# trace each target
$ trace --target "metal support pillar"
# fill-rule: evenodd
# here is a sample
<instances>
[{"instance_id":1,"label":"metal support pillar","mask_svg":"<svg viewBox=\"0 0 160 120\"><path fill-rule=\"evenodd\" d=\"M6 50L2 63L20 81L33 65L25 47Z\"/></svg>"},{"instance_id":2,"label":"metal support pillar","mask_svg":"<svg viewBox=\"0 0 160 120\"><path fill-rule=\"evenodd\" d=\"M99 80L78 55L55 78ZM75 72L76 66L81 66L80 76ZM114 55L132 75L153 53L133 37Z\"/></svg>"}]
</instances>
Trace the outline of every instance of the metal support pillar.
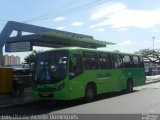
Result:
<instances>
[{"instance_id":1,"label":"metal support pillar","mask_svg":"<svg viewBox=\"0 0 160 120\"><path fill-rule=\"evenodd\" d=\"M3 66L3 48L0 48L0 66Z\"/></svg>"}]
</instances>

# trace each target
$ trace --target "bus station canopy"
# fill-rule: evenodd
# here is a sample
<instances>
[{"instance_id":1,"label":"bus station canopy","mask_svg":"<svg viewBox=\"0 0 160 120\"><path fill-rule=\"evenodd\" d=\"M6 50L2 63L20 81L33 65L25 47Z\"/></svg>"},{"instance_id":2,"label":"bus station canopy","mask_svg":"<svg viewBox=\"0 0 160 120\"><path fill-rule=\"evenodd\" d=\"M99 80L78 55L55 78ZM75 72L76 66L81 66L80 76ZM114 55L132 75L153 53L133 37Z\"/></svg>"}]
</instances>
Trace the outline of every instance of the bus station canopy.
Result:
<instances>
[{"instance_id":1,"label":"bus station canopy","mask_svg":"<svg viewBox=\"0 0 160 120\"><path fill-rule=\"evenodd\" d=\"M45 32L47 33L34 34L21 36L11 37L8 39L6 43L10 43L25 42L29 41L32 46L50 47L56 48L59 47L77 47L92 48L107 47L105 46L113 43L109 42L103 41L93 39L92 37L88 37L70 35L68 34L69 35L59 33L51 32Z\"/></svg>"},{"instance_id":2,"label":"bus station canopy","mask_svg":"<svg viewBox=\"0 0 160 120\"><path fill-rule=\"evenodd\" d=\"M0 65L2 65L3 57L3 47L5 44L5 51L8 52L20 52L31 51L33 47L33 46L50 47L55 47L53 48L60 47L69 47L73 46L76 47L93 48L106 47L106 45L109 45L113 43L103 41L95 40L92 36L64 31L39 26L23 23L18 22L14 21L8 21L2 30L0 34ZM12 32L16 31L17 32L17 36L15 37L10 37L12 33ZM21 34L24 32L32 33L33 34L23 35Z\"/></svg>"}]
</instances>

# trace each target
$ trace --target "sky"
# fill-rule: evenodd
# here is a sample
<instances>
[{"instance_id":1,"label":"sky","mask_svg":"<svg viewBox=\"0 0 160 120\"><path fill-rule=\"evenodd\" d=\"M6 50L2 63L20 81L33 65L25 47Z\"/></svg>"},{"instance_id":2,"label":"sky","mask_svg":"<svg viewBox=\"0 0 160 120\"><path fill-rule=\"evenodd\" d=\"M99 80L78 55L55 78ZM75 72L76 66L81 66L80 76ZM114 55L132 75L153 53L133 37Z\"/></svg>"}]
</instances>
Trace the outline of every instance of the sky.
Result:
<instances>
[{"instance_id":1,"label":"sky","mask_svg":"<svg viewBox=\"0 0 160 120\"><path fill-rule=\"evenodd\" d=\"M94 39L112 42L116 43L115 45L111 45L101 49L110 51L114 50L118 50L122 52L132 53L141 49L150 48L148 49L153 49L153 37L155 37L154 44L154 49L159 49L160 47L160 0L62 0L4 0L0 0L0 32L8 21L14 21L23 22L27 21L28 24L30 24L47 27L49 28L78 33L94 36ZM22 59L31 52L7 53L4 52L4 54L8 54L19 55ZM34 47L35 50L46 50L48 49Z\"/></svg>"}]
</instances>

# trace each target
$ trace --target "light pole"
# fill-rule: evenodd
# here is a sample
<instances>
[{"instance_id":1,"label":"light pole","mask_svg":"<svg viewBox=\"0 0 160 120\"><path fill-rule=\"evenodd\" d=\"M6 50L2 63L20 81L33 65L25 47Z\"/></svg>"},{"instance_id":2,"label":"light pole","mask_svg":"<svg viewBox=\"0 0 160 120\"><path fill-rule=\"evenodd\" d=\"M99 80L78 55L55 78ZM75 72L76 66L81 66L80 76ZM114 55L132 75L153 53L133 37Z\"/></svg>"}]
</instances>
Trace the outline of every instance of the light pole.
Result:
<instances>
[{"instance_id":1,"label":"light pole","mask_svg":"<svg viewBox=\"0 0 160 120\"><path fill-rule=\"evenodd\" d=\"M152 38L153 40L153 51L154 49L154 41L156 37L153 36Z\"/></svg>"},{"instance_id":2,"label":"light pole","mask_svg":"<svg viewBox=\"0 0 160 120\"><path fill-rule=\"evenodd\" d=\"M152 38L153 40L153 62L154 60L154 42L156 37L153 36ZM151 74L152 75L153 74L154 76L154 73L152 71L154 67L154 64L152 62Z\"/></svg>"},{"instance_id":3,"label":"light pole","mask_svg":"<svg viewBox=\"0 0 160 120\"><path fill-rule=\"evenodd\" d=\"M154 42L156 37L153 36L152 38L153 40L153 61L154 59Z\"/></svg>"}]
</instances>

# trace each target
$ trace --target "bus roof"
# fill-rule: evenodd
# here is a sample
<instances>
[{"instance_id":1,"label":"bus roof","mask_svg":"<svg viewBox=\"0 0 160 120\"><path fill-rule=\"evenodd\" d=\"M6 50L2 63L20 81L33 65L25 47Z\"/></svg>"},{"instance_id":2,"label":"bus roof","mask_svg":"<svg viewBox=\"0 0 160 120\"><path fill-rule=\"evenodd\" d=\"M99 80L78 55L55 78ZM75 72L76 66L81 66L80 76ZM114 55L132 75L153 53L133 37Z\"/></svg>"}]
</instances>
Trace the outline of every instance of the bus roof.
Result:
<instances>
[{"instance_id":1,"label":"bus roof","mask_svg":"<svg viewBox=\"0 0 160 120\"><path fill-rule=\"evenodd\" d=\"M88 48L74 47L60 47L62 48L57 48L45 51L44 52L54 51L59 50L70 50L68 51L75 50L88 51L100 52L104 52L105 54L105 52L109 53L118 54L133 55L134 55L138 56L136 55L141 56L143 55L131 53L127 53L114 51L110 51L100 50Z\"/></svg>"}]
</instances>

